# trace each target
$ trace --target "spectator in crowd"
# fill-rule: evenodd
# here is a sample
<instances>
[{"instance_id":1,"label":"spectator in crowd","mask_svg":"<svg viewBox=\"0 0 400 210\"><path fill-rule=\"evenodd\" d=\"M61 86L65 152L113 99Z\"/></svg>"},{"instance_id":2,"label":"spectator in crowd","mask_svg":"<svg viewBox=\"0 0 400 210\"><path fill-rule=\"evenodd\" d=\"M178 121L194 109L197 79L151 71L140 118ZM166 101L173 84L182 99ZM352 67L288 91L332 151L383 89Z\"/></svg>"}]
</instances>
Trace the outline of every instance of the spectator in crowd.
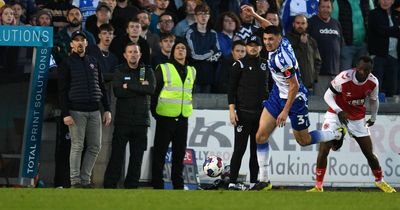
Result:
<instances>
[{"instance_id":1,"label":"spectator in crowd","mask_svg":"<svg viewBox=\"0 0 400 210\"><path fill-rule=\"evenodd\" d=\"M141 10L152 11L155 9L155 5L152 2L154 1L150 0L133 0L129 1L133 3L131 4L137 7L137 8Z\"/></svg>"},{"instance_id":2,"label":"spectator in crowd","mask_svg":"<svg viewBox=\"0 0 400 210\"><path fill-rule=\"evenodd\" d=\"M256 135L259 125L260 117L263 109L262 102L267 98L268 94L267 81L269 73L265 65L266 60L260 58L260 52L263 45L260 38L253 34L246 42L246 56L233 64L230 76L229 89L228 93L229 115L231 124L234 125L234 148L230 164L230 183L228 187L229 190L242 190L243 184L237 182L238 175L241 165L242 159L247 147L249 136L250 138L250 157L249 164L251 189L257 183L259 167L257 160L257 150Z\"/></svg>"},{"instance_id":3,"label":"spectator in crowd","mask_svg":"<svg viewBox=\"0 0 400 210\"><path fill-rule=\"evenodd\" d=\"M281 21L279 17L279 13L276 11L270 10L265 13L265 19L266 19L272 23L273 25L278 26L282 29L282 26Z\"/></svg>"},{"instance_id":4,"label":"spectator in crowd","mask_svg":"<svg viewBox=\"0 0 400 210\"><path fill-rule=\"evenodd\" d=\"M256 33L257 30L259 30L259 28L258 26L254 24L254 16L250 15L252 14L247 13L242 10L240 10L240 15L241 25L239 30L236 34L234 38L234 40L238 40L239 39L244 41L252 35ZM252 5L248 5L248 6L253 7Z\"/></svg>"},{"instance_id":5,"label":"spectator in crowd","mask_svg":"<svg viewBox=\"0 0 400 210\"><path fill-rule=\"evenodd\" d=\"M117 5L114 10L112 14L112 24L115 29L115 34L117 37L125 35L126 31L126 26L129 20L136 17L137 13L140 10L136 7L128 4L128 0L117 0ZM121 51L122 52L124 48L122 48Z\"/></svg>"},{"instance_id":6,"label":"spectator in crowd","mask_svg":"<svg viewBox=\"0 0 400 210\"><path fill-rule=\"evenodd\" d=\"M68 25L67 16L68 11L73 7L69 0L50 0L45 4L43 8L49 10L53 18L53 24L55 28L54 33L56 33L62 28Z\"/></svg>"},{"instance_id":7,"label":"spectator in crowd","mask_svg":"<svg viewBox=\"0 0 400 210\"><path fill-rule=\"evenodd\" d=\"M355 66L359 58L360 57L368 53L366 42L367 38L367 21L370 9L374 9L374 6L372 0L362 0L358 1L344 0L338 0L333 2L332 18L333 18L339 21L342 27L343 36L345 43L341 48L340 63L340 70L346 70L351 68Z\"/></svg>"},{"instance_id":8,"label":"spectator in crowd","mask_svg":"<svg viewBox=\"0 0 400 210\"><path fill-rule=\"evenodd\" d=\"M88 17L86 20L85 28L89 31L92 32L93 35L97 33L93 33L91 28L93 28L97 25L98 28L103 22L106 23L105 21L99 21L102 23L98 25L97 18L97 10L101 8L99 7L103 5L109 6L108 7L110 11L110 16L107 23L111 22L111 18L115 7L116 7L116 0L101 0L98 5L96 9L96 13ZM97 37L96 40L97 41L98 41ZM103 9L102 7L101 9Z\"/></svg>"},{"instance_id":9,"label":"spectator in crowd","mask_svg":"<svg viewBox=\"0 0 400 210\"><path fill-rule=\"evenodd\" d=\"M158 35L161 35L163 33L173 33L174 25L175 27L173 16L172 14L166 12L166 13L161 14L159 18L158 29Z\"/></svg>"},{"instance_id":10,"label":"spectator in crowd","mask_svg":"<svg viewBox=\"0 0 400 210\"><path fill-rule=\"evenodd\" d=\"M399 50L399 43L400 32L398 19L395 17L400 15L398 11L390 9L394 1L392 0L380 0L376 8L370 12L368 19L368 47L370 55L373 57L374 65L373 73L379 79L380 90L390 97L396 93L397 89L397 76L399 72L399 67L398 60L400 51Z\"/></svg>"},{"instance_id":11,"label":"spectator in crowd","mask_svg":"<svg viewBox=\"0 0 400 210\"><path fill-rule=\"evenodd\" d=\"M80 9L76 7L73 7L67 11L67 20L69 24L60 30L54 37L54 43L53 52L57 63L61 63L62 59L68 56L71 51L71 47L70 45L71 41L71 37L70 37L72 33L79 30L85 33L87 42L88 42L88 45L96 45L96 42L94 36L89 32L83 29L82 24L82 15Z\"/></svg>"},{"instance_id":12,"label":"spectator in crowd","mask_svg":"<svg viewBox=\"0 0 400 210\"><path fill-rule=\"evenodd\" d=\"M191 115L193 110L192 99L192 94L196 77L196 71L193 67L188 65L188 60L190 52L188 46L183 42L178 39L173 47L170 62L159 65L155 71L156 83L156 88L155 93L152 97L151 106L151 111L153 116L156 120L156 128L154 140L154 146L152 162L152 184L155 189L164 189L163 170L166 156L170 142L172 142L172 161L171 176L172 184L174 189L184 189L183 168L183 162L187 143L188 119Z\"/></svg>"},{"instance_id":13,"label":"spectator in crowd","mask_svg":"<svg viewBox=\"0 0 400 210\"><path fill-rule=\"evenodd\" d=\"M64 122L69 128L71 138L70 171L71 186L74 188L91 188L91 173L101 147L101 139L102 121L108 126L111 121L110 105L108 99L107 93L105 89L101 69L96 59L86 54L86 48L88 44L86 37L86 33L82 31L74 31L71 36L71 42L72 54L65 59L58 69L58 78L59 98ZM102 120L100 115L100 100L105 110ZM81 160L84 145L86 145L86 151Z\"/></svg>"},{"instance_id":14,"label":"spectator in crowd","mask_svg":"<svg viewBox=\"0 0 400 210\"><path fill-rule=\"evenodd\" d=\"M294 18L292 30L286 35L291 44L294 50L299 66L300 72L300 76L304 85L312 92L314 87L314 83L318 80L318 77L321 65L321 58L318 49L317 43L307 32L308 24L306 16L301 13Z\"/></svg>"},{"instance_id":15,"label":"spectator in crowd","mask_svg":"<svg viewBox=\"0 0 400 210\"><path fill-rule=\"evenodd\" d=\"M222 12L218 18L215 27L216 32L217 30L218 38L218 42L220 46L223 58L224 57L228 57L231 55L232 47L233 37L240 27L240 21L238 17L232 12Z\"/></svg>"},{"instance_id":16,"label":"spectator in crowd","mask_svg":"<svg viewBox=\"0 0 400 210\"><path fill-rule=\"evenodd\" d=\"M209 7L205 4L200 4L195 9L195 13L196 23L190 26L190 27L186 34L186 38L192 55L193 63L197 71L197 79L195 87L195 93L210 93L212 86L214 82L215 70L215 65L221 55L219 43L217 34L214 30L207 28L207 24L209 20L210 16L210 11Z\"/></svg>"},{"instance_id":17,"label":"spectator in crowd","mask_svg":"<svg viewBox=\"0 0 400 210\"><path fill-rule=\"evenodd\" d=\"M114 125L115 126L113 135L111 156L104 176L104 188L117 188L117 184L121 177L124 160L124 156L127 142L129 142L130 151L129 164L124 184L125 189L138 188L142 162L144 152L147 148L147 131L150 124L149 109L150 111L150 96L154 93L155 87L155 77L152 69L140 62L140 48L138 44L134 43L129 43L125 48L124 57L126 61L123 65L118 68L114 74L113 83L113 87L114 93L117 98L116 111Z\"/></svg>"},{"instance_id":18,"label":"spectator in crowd","mask_svg":"<svg viewBox=\"0 0 400 210\"><path fill-rule=\"evenodd\" d=\"M229 56L225 56L221 58L221 63L218 68L216 82L217 80L217 93L222 93L226 94L228 92L229 80L232 69L232 65L238 60L246 56L246 48L245 44L246 43L241 40L237 40L233 42L232 46L231 53Z\"/></svg>"},{"instance_id":19,"label":"spectator in crowd","mask_svg":"<svg viewBox=\"0 0 400 210\"><path fill-rule=\"evenodd\" d=\"M21 3L17 2L13 2L11 5L11 7L14 11L15 21L16 19L16 25L24 25L26 24L22 21L25 20L26 20L25 14L25 10L22 5Z\"/></svg>"},{"instance_id":20,"label":"spectator in crowd","mask_svg":"<svg viewBox=\"0 0 400 210\"><path fill-rule=\"evenodd\" d=\"M150 65L150 51L149 46L146 41L146 40L141 37L141 31L142 29L138 19L136 18L132 18L134 19L129 20L127 24L126 31L128 33L123 36L117 36L112 42L110 46L110 51L114 53L117 57L119 59L119 63L121 63L125 62L123 55L125 47L128 43L133 42L137 43L140 47L141 51L141 62L142 62L146 65Z\"/></svg>"},{"instance_id":21,"label":"spectator in crowd","mask_svg":"<svg viewBox=\"0 0 400 210\"><path fill-rule=\"evenodd\" d=\"M83 26L85 26L86 21L88 17L96 13L96 9L98 5L99 1L99 0L84 1L80 0L72 0L72 5L76 6L76 7L80 8L82 14L83 20Z\"/></svg>"},{"instance_id":22,"label":"spectator in crowd","mask_svg":"<svg viewBox=\"0 0 400 210\"><path fill-rule=\"evenodd\" d=\"M256 10L255 10L257 14L263 17L266 17L266 12L270 10L270 5L268 1L266 0L256 0ZM259 26L257 21L256 20L256 24Z\"/></svg>"},{"instance_id":23,"label":"spectator in crowd","mask_svg":"<svg viewBox=\"0 0 400 210\"><path fill-rule=\"evenodd\" d=\"M97 7L96 10L95 17L96 15L96 22L89 23L87 22L85 28L86 26L86 30L93 34L97 44L98 42L99 44L99 38L100 37L96 36L100 32L99 28L101 25L109 23L111 18L111 8L106 3L100 2Z\"/></svg>"},{"instance_id":24,"label":"spectator in crowd","mask_svg":"<svg viewBox=\"0 0 400 210\"><path fill-rule=\"evenodd\" d=\"M331 17L332 9L332 2L329 0L320 0L318 7L318 14L314 16L309 20L308 29L309 35L317 41L318 49L319 50L322 62L319 75L318 80L314 87L314 94L320 96L324 94L326 89L329 87L329 82L339 73L340 53L343 42L342 30L339 22Z\"/></svg>"},{"instance_id":25,"label":"spectator in crowd","mask_svg":"<svg viewBox=\"0 0 400 210\"><path fill-rule=\"evenodd\" d=\"M141 37L145 39L150 47L151 51L150 53L151 55L159 51L160 47L159 42L159 37L157 34L151 33L149 29L150 21L150 13L145 10L142 10L137 13L137 19L138 19L140 23L142 28Z\"/></svg>"},{"instance_id":26,"label":"spectator in crowd","mask_svg":"<svg viewBox=\"0 0 400 210\"><path fill-rule=\"evenodd\" d=\"M17 58L19 51L20 47L8 46L0 46L0 68L3 68L2 73L12 74L20 72L17 68ZM12 25L16 25L16 20L14 14L14 10L8 5L4 5L4 6L0 8L0 25L10 26Z\"/></svg>"},{"instance_id":27,"label":"spectator in crowd","mask_svg":"<svg viewBox=\"0 0 400 210\"><path fill-rule=\"evenodd\" d=\"M282 13L283 30L285 33L289 32L292 27L292 23L294 19L295 16L299 14L303 14L308 18L309 18L317 14L318 10L317 10L319 2L318 0L306 0L308 1L300 0L285 0L282 6L282 10L281 15Z\"/></svg>"},{"instance_id":28,"label":"spectator in crowd","mask_svg":"<svg viewBox=\"0 0 400 210\"><path fill-rule=\"evenodd\" d=\"M185 11L186 17L177 24L174 30L175 35L184 38L186 31L190 28L188 27L194 23L195 23L195 14L194 9L195 11L196 6L202 3L201 0L186 0L185 3Z\"/></svg>"},{"instance_id":29,"label":"spectator in crowd","mask_svg":"<svg viewBox=\"0 0 400 210\"><path fill-rule=\"evenodd\" d=\"M24 14L25 15L21 16L21 21L25 23L26 22L30 19L30 17L36 13L37 9L35 2L35 0L5 0L5 3L9 5L13 5L15 3L19 3L24 10Z\"/></svg>"},{"instance_id":30,"label":"spectator in crowd","mask_svg":"<svg viewBox=\"0 0 400 210\"><path fill-rule=\"evenodd\" d=\"M261 8L264 8L260 11L269 11L267 10L276 11L280 11L281 3L276 0L249 0L248 2L253 5L256 5L257 11L256 9L257 14L258 14L263 17L265 17L265 14L266 13L258 13L257 10L259 10L257 4L257 3L260 4ZM264 9L267 8L266 10ZM264 14L264 16L262 15L263 14Z\"/></svg>"},{"instance_id":31,"label":"spectator in crowd","mask_svg":"<svg viewBox=\"0 0 400 210\"><path fill-rule=\"evenodd\" d=\"M159 34L159 30L158 25L160 17L163 13L165 13L170 2L169 0L155 0L156 7L154 11L151 14L151 20L149 28L149 30L153 33Z\"/></svg>"},{"instance_id":32,"label":"spectator in crowd","mask_svg":"<svg viewBox=\"0 0 400 210\"><path fill-rule=\"evenodd\" d=\"M151 58L153 69L155 69L159 65L165 63L169 60L171 54L172 46L174 45L175 41L175 35L171 33L166 33L161 35L159 43L160 49L152 55L152 60Z\"/></svg>"},{"instance_id":33,"label":"spectator in crowd","mask_svg":"<svg viewBox=\"0 0 400 210\"><path fill-rule=\"evenodd\" d=\"M39 10L36 14L36 22L38 26L52 26L52 16L50 12L46 9L41 9L43 10Z\"/></svg>"},{"instance_id":34,"label":"spectator in crowd","mask_svg":"<svg viewBox=\"0 0 400 210\"><path fill-rule=\"evenodd\" d=\"M101 69L104 75L111 73L114 73L114 69L119 63L119 61L115 54L109 51L109 48L111 43L114 38L114 29L111 24L102 24L99 28L99 32L97 35L99 39L99 43L97 45L89 46L88 47L88 54L92 56L97 59L97 60L102 67Z\"/></svg>"}]
</instances>

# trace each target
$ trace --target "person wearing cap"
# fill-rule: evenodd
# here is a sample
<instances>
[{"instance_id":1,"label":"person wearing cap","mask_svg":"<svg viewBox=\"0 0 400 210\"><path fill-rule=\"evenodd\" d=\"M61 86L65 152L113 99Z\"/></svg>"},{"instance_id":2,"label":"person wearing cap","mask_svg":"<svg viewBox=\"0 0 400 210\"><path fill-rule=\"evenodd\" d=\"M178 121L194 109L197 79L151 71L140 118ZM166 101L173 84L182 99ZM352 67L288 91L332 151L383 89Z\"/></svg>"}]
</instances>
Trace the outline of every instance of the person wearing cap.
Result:
<instances>
[{"instance_id":1,"label":"person wearing cap","mask_svg":"<svg viewBox=\"0 0 400 210\"><path fill-rule=\"evenodd\" d=\"M110 105L104 83L101 67L95 58L86 54L86 48L88 44L87 35L82 31L77 30L71 34L71 40L70 44L72 53L62 61L58 69L58 78L59 98L62 116L65 125L69 127L71 138L70 167L70 174L71 186L75 188L86 188L91 186L91 181L90 176L101 147L101 142L102 128L101 121L107 126L111 123ZM105 111L101 119L100 104L102 105ZM86 151L81 161L83 146L86 145Z\"/></svg>"},{"instance_id":2,"label":"person wearing cap","mask_svg":"<svg viewBox=\"0 0 400 210\"><path fill-rule=\"evenodd\" d=\"M158 65L155 71L156 83L156 90L152 97L151 106L151 112L156 121L156 129L154 139L154 146L152 164L152 184L154 189L164 189L163 172L165 157L167 153L169 144L172 142L172 163L171 176L172 184L174 189L184 189L183 170L183 162L187 145L188 125L188 119L192 114L193 109L192 96L194 85L196 78L196 69L188 64L188 60L190 52L189 48L185 42L177 39L171 51L171 56L169 62Z\"/></svg>"},{"instance_id":3,"label":"person wearing cap","mask_svg":"<svg viewBox=\"0 0 400 210\"><path fill-rule=\"evenodd\" d=\"M110 22L112 11L111 13L111 8L106 3L100 2L97 7L96 11L95 16L96 21L90 21L92 22L87 21L85 26L86 30L87 30L93 34L97 44L98 43L100 42L99 37L97 36L100 32L100 30L99 29L102 24L107 24Z\"/></svg>"},{"instance_id":4,"label":"person wearing cap","mask_svg":"<svg viewBox=\"0 0 400 210\"><path fill-rule=\"evenodd\" d=\"M228 98L230 122L234 125L234 149L231 160L230 167L230 183L228 188L231 190L241 189L241 184L237 182L238 175L244 153L247 147L248 140L250 136L250 159L249 163L251 188L257 181L258 171L258 167L256 151L256 140L255 138L259 123L260 116L262 111L262 101L266 99L268 94L267 82L268 72L264 64L265 60L259 56L260 54L262 43L260 38L253 35L246 40L246 49L247 55L234 63L233 62L228 91Z\"/></svg>"},{"instance_id":5,"label":"person wearing cap","mask_svg":"<svg viewBox=\"0 0 400 210\"><path fill-rule=\"evenodd\" d=\"M54 39L53 46L54 44L53 51L54 55L57 63L61 63L61 61L71 53L71 45L70 47L71 39L71 34L74 32L79 30L83 32L87 38L88 45L97 45L93 34L88 31L83 29L82 22L83 15L78 7L71 7L67 13L67 17L68 25L62 28L59 32L55 34Z\"/></svg>"}]
</instances>

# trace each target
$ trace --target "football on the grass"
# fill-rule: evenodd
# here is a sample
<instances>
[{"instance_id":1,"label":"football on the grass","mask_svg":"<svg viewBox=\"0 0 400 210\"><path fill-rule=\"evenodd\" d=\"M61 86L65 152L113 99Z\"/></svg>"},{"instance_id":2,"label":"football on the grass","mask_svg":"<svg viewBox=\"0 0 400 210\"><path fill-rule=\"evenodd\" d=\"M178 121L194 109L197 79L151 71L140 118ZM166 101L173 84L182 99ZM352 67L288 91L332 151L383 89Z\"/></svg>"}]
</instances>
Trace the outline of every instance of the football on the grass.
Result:
<instances>
[{"instance_id":1,"label":"football on the grass","mask_svg":"<svg viewBox=\"0 0 400 210\"><path fill-rule=\"evenodd\" d=\"M224 170L224 165L221 158L216 156L208 156L203 165L203 169L204 173L210 177L217 177L221 175Z\"/></svg>"}]
</instances>

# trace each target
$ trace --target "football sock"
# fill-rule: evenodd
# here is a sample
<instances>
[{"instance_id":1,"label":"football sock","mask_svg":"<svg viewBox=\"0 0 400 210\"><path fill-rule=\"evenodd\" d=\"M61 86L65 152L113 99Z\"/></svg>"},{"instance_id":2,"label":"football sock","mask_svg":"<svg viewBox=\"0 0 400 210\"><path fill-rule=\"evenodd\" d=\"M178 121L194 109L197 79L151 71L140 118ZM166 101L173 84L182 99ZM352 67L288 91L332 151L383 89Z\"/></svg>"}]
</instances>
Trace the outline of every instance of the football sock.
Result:
<instances>
[{"instance_id":1,"label":"football sock","mask_svg":"<svg viewBox=\"0 0 400 210\"><path fill-rule=\"evenodd\" d=\"M382 179L382 172L381 168L377 169L372 170L373 174L375 178L375 182L380 182Z\"/></svg>"},{"instance_id":2,"label":"football sock","mask_svg":"<svg viewBox=\"0 0 400 210\"><path fill-rule=\"evenodd\" d=\"M322 188L323 184L323 181L326 170L326 168L316 168L316 185L318 188Z\"/></svg>"},{"instance_id":3,"label":"football sock","mask_svg":"<svg viewBox=\"0 0 400 210\"><path fill-rule=\"evenodd\" d=\"M270 152L269 143L264 143L266 144L257 144L257 158L259 166L259 170L260 174L259 179L261 182L268 182L269 180L269 170Z\"/></svg>"},{"instance_id":4,"label":"football sock","mask_svg":"<svg viewBox=\"0 0 400 210\"><path fill-rule=\"evenodd\" d=\"M325 142L333 140L335 140L337 137L336 133L332 131L324 131L318 130L314 130L310 132L309 133L311 137L311 144L316 144L321 142Z\"/></svg>"}]
</instances>

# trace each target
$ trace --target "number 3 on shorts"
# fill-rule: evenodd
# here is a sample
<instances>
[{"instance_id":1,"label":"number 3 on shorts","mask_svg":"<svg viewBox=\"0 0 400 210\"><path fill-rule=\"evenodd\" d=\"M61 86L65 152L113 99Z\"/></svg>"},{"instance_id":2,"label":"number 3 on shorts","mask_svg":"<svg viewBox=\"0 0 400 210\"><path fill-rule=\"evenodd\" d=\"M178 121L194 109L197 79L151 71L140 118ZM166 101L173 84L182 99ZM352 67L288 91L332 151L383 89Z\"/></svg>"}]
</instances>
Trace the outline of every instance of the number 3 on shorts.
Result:
<instances>
[{"instance_id":1,"label":"number 3 on shorts","mask_svg":"<svg viewBox=\"0 0 400 210\"><path fill-rule=\"evenodd\" d=\"M304 115L297 115L297 121L298 123L296 124L300 125L304 124L306 121L304 118L306 117L307 119L308 115L308 114Z\"/></svg>"}]
</instances>

